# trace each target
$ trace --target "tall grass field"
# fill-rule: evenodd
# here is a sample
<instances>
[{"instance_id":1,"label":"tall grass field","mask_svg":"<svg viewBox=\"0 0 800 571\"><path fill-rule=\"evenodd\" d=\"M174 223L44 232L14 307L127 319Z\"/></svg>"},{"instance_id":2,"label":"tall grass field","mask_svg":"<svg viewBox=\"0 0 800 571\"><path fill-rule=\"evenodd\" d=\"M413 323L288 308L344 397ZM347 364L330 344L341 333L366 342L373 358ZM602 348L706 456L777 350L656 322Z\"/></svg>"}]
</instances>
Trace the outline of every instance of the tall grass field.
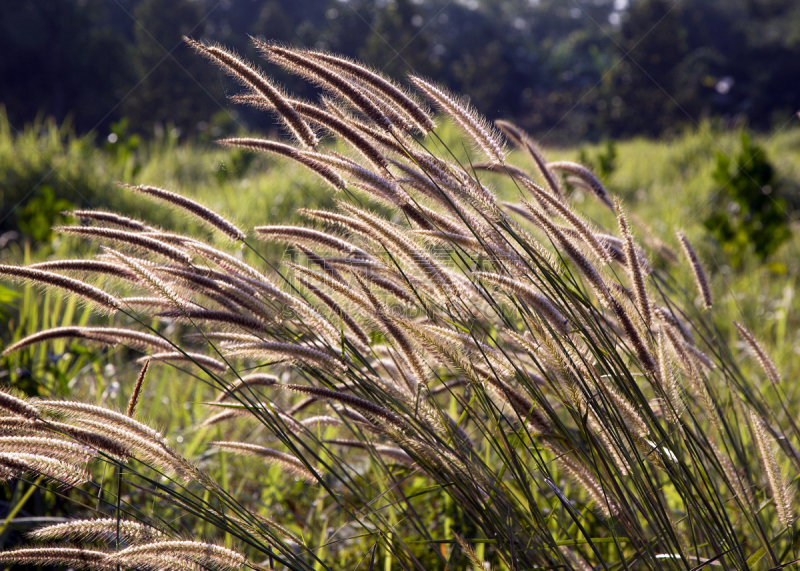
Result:
<instances>
[{"instance_id":1,"label":"tall grass field","mask_svg":"<svg viewBox=\"0 0 800 571\"><path fill-rule=\"evenodd\" d=\"M753 140L708 121L669 142L639 140L563 149L548 148L507 120L488 121L463 98L426 77L408 77L401 84L345 57L258 41L264 69L223 48L186 39L197 53L242 85L232 104L254 106L273 117L277 128L268 135L238 132L209 143L182 143L169 135L147 143L121 130L99 146L44 121L18 134L0 116L0 175L4 189L0 308L4 316L0 426L0 475L6 482L7 517L0 524L2 564L89 569L217 570L240 569L507 569L784 569L800 561L796 493L800 460L796 285L800 244L792 216L800 191L800 130L791 127ZM317 101L297 100L267 75L278 68L296 74L321 89Z\"/></svg>"}]
</instances>

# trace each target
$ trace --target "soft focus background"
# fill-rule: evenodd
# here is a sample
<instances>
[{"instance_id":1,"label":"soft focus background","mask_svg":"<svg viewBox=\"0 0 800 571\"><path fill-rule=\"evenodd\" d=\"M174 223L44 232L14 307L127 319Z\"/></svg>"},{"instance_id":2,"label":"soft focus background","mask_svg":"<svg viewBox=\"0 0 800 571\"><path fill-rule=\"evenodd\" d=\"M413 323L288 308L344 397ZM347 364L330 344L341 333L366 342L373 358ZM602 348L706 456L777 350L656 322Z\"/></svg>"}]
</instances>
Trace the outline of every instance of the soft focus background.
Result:
<instances>
[{"instance_id":1,"label":"soft focus background","mask_svg":"<svg viewBox=\"0 0 800 571\"><path fill-rule=\"evenodd\" d=\"M226 130L237 124L266 128L268 124L255 115L231 112L224 98L235 89L179 41L182 34L219 42L257 61L248 34L354 56L397 78L412 72L435 78L468 95L487 116L512 118L550 144L645 134L653 136L672 134L709 116L727 123L744 121L758 129L780 128L800 104L800 4L792 0L353 0L342 1L298 0L25 0L0 5L0 96L13 126L18 129L41 114L70 122L79 134L91 131L104 138L114 124L126 118L128 131L150 136L175 127L183 138L207 137L210 129Z\"/></svg>"}]
</instances>

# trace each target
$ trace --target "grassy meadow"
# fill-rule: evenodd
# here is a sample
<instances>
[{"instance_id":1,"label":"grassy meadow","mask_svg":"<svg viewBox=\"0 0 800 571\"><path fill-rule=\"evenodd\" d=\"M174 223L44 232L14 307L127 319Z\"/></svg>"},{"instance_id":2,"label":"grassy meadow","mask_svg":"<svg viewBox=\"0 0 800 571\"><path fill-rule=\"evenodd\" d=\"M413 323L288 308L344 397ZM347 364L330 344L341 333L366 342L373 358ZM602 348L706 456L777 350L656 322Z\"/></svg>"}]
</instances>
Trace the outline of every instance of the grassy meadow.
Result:
<instances>
[{"instance_id":1,"label":"grassy meadow","mask_svg":"<svg viewBox=\"0 0 800 571\"><path fill-rule=\"evenodd\" d=\"M44 122L17 133L0 116L0 175L5 232L17 227L40 233L38 242L7 236L0 253L2 264L24 264L69 256L84 257L97 250L87 241L42 232L43 225L73 223L59 212L79 208L113 209L122 214L146 219L177 232L197 233L222 246L230 243L162 205L128 193L114 182L155 185L191 197L247 230L258 225L296 223L298 208L331 207L335 193L298 165L241 149L220 148L211 143L183 142L166 135L153 142L122 134L113 144L72 137L67 129ZM791 411L800 406L798 340L800 301L795 294L800 271L800 219L791 214L792 237L763 263L749 252L737 268L703 226L720 191L712 177L719 152L735 157L741 146L739 133L705 123L670 140L633 139L615 143L616 157L603 183L626 206L635 238L649 246L662 243L677 254L668 288L694 299L695 291L691 273L683 262L673 227L679 226L694 244L708 272L715 301L713 336L705 340L713 350L717 336L740 354L741 374L779 411L779 399ZM334 569L398 569L411 567L383 544L408 540L407 547L425 569L445 568L441 560L452 558L454 570L468 564L455 556L453 529L474 541L477 559L492 559L492 538L480 537L463 510L442 487L406 468L391 472L405 486L375 487L376 501L362 509L378 515L386 528L394 531L379 547L370 529L354 523L360 514L341 510L322 486L287 477L277 464L265 469L257 460L208 450L208 440L235 439L220 425L203 427L217 392L204 375L188 367L153 366L142 396L142 414L186 457L197 461L234 497L247 499L263 515L280 522L303 544L316 546L314 554ZM31 396L69 396L122 410L141 366L130 349L103 350L61 340L7 355L0 364L5 383ZM0 292L2 318L0 348L44 328L73 324L110 324L112 320L95 316L80 302L29 287L5 285ZM20 479L3 491L13 513L1 526L0 546L19 544L26 525L12 522L12 516L69 516L74 508L64 497L81 502L88 510L100 501L100 488L65 491L50 487L46 492ZM793 127L756 137L776 171L789 212L800 212L800 128ZM754 358L750 358L730 322L745 323L769 353L785 380L777 396ZM565 148L542 148L547 160L589 160L596 169L609 146L602 144ZM569 200L601 228L616 230L616 216L574 188ZM352 465L370 495L372 483L386 472L366 456ZM449 124L436 132L461 162L473 159ZM479 173L504 200L516 200L517 190L512 182L495 174ZM234 546L233 536L218 537L214 525L191 518L192 534ZM243 418L234 430L239 439L257 437L269 440L261 422ZM595 544L605 561L617 560L621 549L608 534ZM284 247L259 244L259 254L275 265L290 255ZM146 511L154 500L133 487L125 501ZM179 510L163 504L158 517L180 529ZM508 162L530 170L526 157L515 151ZM493 464L496 452L486 447L485 463ZM241 254L253 264L262 263L250 252ZM756 552L751 563L757 567L765 552ZM94 475L102 483L113 476L106 473ZM592 531L603 536L602 525L593 523ZM511 568L498 557L496 569ZM454 401L450 401L452 415L459 414ZM329 429L320 428L319 439L325 438ZM429 137L425 145L442 146ZM797 551L797 535L789 545ZM409 517L408 502L417 518ZM441 557L430 554L432 544ZM233 474L251 474L236 480ZM345 496L350 492L331 486Z\"/></svg>"},{"instance_id":2,"label":"grassy meadow","mask_svg":"<svg viewBox=\"0 0 800 571\"><path fill-rule=\"evenodd\" d=\"M84 208L114 209L147 219L178 231L201 232L201 226L155 203L133 197L116 186L116 182L157 186L190 196L245 228L268 224L296 224L298 208L330 207L335 193L322 186L316 177L298 165L269 156L240 149L220 148L211 143L178 142L166 134L161 140L142 142L136 137L120 138L117 143L95 145L90 138L74 138L67 128L44 122L16 133L0 115L0 178L3 182L3 214L8 220L32 218L23 211L32 200L36 210L47 210L47 217L34 220L40 232L66 220L56 214L62 210ZM786 337L797 330L797 302L794 298L800 267L800 128L792 126L756 138L777 171L794 236L765 262L747 255L741 268L732 268L728 257L702 225L722 193L712 177L719 152L735 158L741 147L739 131L724 131L707 122L675 138L663 141L640 138L617 142L613 170L602 182L629 207L643 225L635 228L643 239L655 238L680 251L672 228L681 227L691 239L713 277L715 299L731 318L744 319L775 347L774 359L791 368L794 340ZM36 259L78 247L49 234L50 241L38 243L38 251L27 255L15 240L2 250L2 259L20 262L29 255ZM588 144L573 148L544 148L548 161L589 159L593 163L608 151L605 144ZM453 126L446 125L436 131L453 154L466 164L471 158ZM502 176L483 174L503 199L513 201L519 190ZM602 227L613 227L613 217L587 199L586 209ZM529 168L526 158L518 153L511 154L510 163ZM579 190L572 198L582 205L584 198ZM283 252L273 249L269 255L276 260ZM58 201L67 201L55 209L52 205ZM240 136L260 136L245 132Z\"/></svg>"}]
</instances>

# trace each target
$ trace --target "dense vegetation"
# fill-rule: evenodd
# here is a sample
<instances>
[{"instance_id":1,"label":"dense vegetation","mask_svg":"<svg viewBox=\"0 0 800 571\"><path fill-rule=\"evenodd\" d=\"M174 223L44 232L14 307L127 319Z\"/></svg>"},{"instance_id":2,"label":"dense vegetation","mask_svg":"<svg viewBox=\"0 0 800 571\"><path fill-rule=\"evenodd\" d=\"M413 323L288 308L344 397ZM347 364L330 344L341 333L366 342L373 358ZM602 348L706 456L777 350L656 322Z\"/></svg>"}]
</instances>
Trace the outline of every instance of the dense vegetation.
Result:
<instances>
[{"instance_id":1,"label":"dense vegetation","mask_svg":"<svg viewBox=\"0 0 800 571\"><path fill-rule=\"evenodd\" d=\"M276 106L298 140L230 139L236 152L181 144L167 137L145 144L122 132L103 150L51 128L32 132L24 151L6 128L8 173L48 170L38 144L56 161L71 162L70 148L86 158L71 176L93 190L88 206L109 205L120 213L84 211L34 253L7 234L6 260L33 266L0 265L0 273L29 281L8 312L11 331L3 368L16 395L0 392L0 464L8 477L18 475L10 502L16 516L35 497L46 513L78 515L84 520L38 530L32 539L52 543L0 552L2 561L113 568L222 569L277 565L292 569L485 567L484 560L502 569L556 568L783 568L798 556L795 492L799 467L798 386L793 355L797 326L794 295L800 243L788 213L794 209L800 133L794 128L759 141L706 124L666 145L644 140L542 154L524 133L508 122L497 123L520 156L507 156L502 137L446 93L418 78L416 86L462 128L432 124L422 108L415 138L399 95L381 109L359 94L378 87L368 74L349 73L327 87L350 105L287 103L218 53L195 44L260 95L240 101ZM326 77L305 55L263 44L266 57L292 71ZM52 190L35 209L18 211L18 227L40 227L27 219L57 214L67 197ZM774 246L706 234L715 214L738 234L767 229ZM745 171L774 199L748 217L737 205L755 190ZM318 142L293 113L338 134L336 148ZM285 201L323 205L301 212L306 229L279 215ZM154 183L201 201L201 205L150 186L110 187L106 176L121 174L131 183ZM35 285L53 285L91 302L83 307L50 293L37 299ZM291 180L315 189L299 196L285 190ZM605 175L603 181L568 159L575 156ZM252 149L278 153L280 161L253 155ZM13 156L36 158L29 169ZM140 207L149 196L159 208ZM166 215L165 204L183 215Z\"/></svg>"}]
</instances>

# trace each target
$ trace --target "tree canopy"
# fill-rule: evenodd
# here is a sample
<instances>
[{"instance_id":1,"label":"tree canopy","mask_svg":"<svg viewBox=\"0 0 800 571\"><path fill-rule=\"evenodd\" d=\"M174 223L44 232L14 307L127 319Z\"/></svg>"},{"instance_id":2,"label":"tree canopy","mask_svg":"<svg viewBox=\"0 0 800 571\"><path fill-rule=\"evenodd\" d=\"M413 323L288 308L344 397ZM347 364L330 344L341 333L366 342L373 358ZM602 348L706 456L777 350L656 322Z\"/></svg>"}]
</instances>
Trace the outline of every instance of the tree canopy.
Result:
<instances>
[{"instance_id":1,"label":"tree canopy","mask_svg":"<svg viewBox=\"0 0 800 571\"><path fill-rule=\"evenodd\" d=\"M126 116L133 131L149 134L168 125L189 136L201 134L212 123L266 127L265 119L254 113L232 110L225 97L239 92L237 86L218 77L180 41L183 34L232 46L303 97L313 92L259 59L247 36L252 35L354 56L395 77L410 73L435 77L457 91L470 93L474 104L491 118L505 117L552 141L669 133L707 117L748 121L752 127L765 129L787 121L800 106L800 4L791 0L577 0L567 3L550 0L332 0L324 3L311 0L176 0L166 3L149 0L43 0L0 4L0 99L14 125L20 126L43 113L62 121L70 119L79 132L107 133L111 124Z\"/></svg>"}]
</instances>

